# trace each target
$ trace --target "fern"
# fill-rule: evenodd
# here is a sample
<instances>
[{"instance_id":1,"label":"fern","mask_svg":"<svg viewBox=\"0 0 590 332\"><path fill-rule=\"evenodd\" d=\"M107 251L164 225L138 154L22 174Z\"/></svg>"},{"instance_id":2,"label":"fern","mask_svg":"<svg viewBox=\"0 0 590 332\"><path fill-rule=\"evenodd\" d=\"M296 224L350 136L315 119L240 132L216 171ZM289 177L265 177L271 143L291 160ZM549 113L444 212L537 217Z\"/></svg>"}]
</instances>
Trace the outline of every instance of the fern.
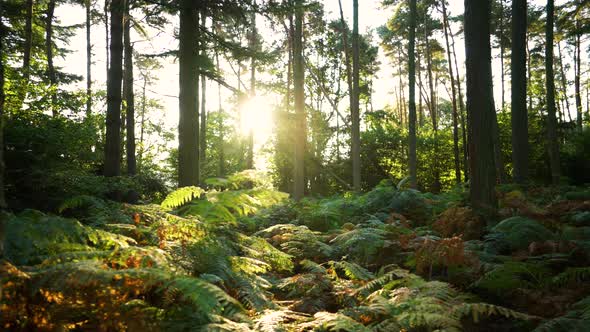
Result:
<instances>
[{"instance_id":1,"label":"fern","mask_svg":"<svg viewBox=\"0 0 590 332\"><path fill-rule=\"evenodd\" d=\"M453 308L453 315L460 319L469 315L473 321L473 322L478 323L481 317L502 316L509 319L528 320L534 317L507 308L486 303L465 303L458 305Z\"/></svg>"},{"instance_id":2,"label":"fern","mask_svg":"<svg viewBox=\"0 0 590 332\"><path fill-rule=\"evenodd\" d=\"M104 207L104 201L96 197L87 195L79 195L68 199L61 203L57 210L60 214L67 210L78 208L86 206L94 206L102 208Z\"/></svg>"},{"instance_id":3,"label":"fern","mask_svg":"<svg viewBox=\"0 0 590 332\"><path fill-rule=\"evenodd\" d=\"M312 322L301 324L302 331L308 329L314 331L331 331L354 332L372 332L369 328L347 316L339 313L319 312L314 315L314 319Z\"/></svg>"},{"instance_id":4,"label":"fern","mask_svg":"<svg viewBox=\"0 0 590 332\"><path fill-rule=\"evenodd\" d=\"M346 277L352 280L366 281L374 278L374 275L370 272L357 264L345 261L340 261L336 262L331 260L328 264L335 270L340 269L344 272Z\"/></svg>"},{"instance_id":5,"label":"fern","mask_svg":"<svg viewBox=\"0 0 590 332\"><path fill-rule=\"evenodd\" d=\"M194 199L199 198L205 191L199 187L191 186L180 188L167 195L167 196L161 204L162 208L171 209L179 207L189 202Z\"/></svg>"},{"instance_id":6,"label":"fern","mask_svg":"<svg viewBox=\"0 0 590 332\"><path fill-rule=\"evenodd\" d=\"M568 268L563 272L553 278L553 284L558 286L562 286L573 283L581 284L590 280L590 267L581 267L579 268Z\"/></svg>"},{"instance_id":7,"label":"fern","mask_svg":"<svg viewBox=\"0 0 590 332\"><path fill-rule=\"evenodd\" d=\"M262 332L271 332L286 331L286 325L290 323L299 321L308 320L309 316L301 313L296 312L286 309L280 310L265 310L259 317L255 319L254 330Z\"/></svg>"}]
</instances>

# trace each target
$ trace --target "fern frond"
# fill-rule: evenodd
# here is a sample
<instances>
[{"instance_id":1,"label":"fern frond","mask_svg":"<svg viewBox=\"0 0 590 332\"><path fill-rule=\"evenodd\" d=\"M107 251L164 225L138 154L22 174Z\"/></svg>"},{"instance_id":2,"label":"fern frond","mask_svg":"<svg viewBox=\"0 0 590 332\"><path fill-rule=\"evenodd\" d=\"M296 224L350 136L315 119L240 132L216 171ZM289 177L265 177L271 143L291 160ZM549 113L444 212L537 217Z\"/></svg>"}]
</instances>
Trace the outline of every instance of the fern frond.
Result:
<instances>
[{"instance_id":1,"label":"fern frond","mask_svg":"<svg viewBox=\"0 0 590 332\"><path fill-rule=\"evenodd\" d=\"M306 260L302 260L299 264L301 265L303 271L305 271L311 273L324 274L327 272L326 268L322 267L321 265L309 260L305 259Z\"/></svg>"},{"instance_id":2,"label":"fern frond","mask_svg":"<svg viewBox=\"0 0 590 332\"><path fill-rule=\"evenodd\" d=\"M57 210L60 214L67 210L78 208L85 206L91 206L104 207L104 202L100 199L96 197L88 195L78 195L66 200L60 204Z\"/></svg>"},{"instance_id":3,"label":"fern frond","mask_svg":"<svg viewBox=\"0 0 590 332\"><path fill-rule=\"evenodd\" d=\"M374 275L366 269L357 264L351 262L343 261L334 262L336 261L330 261L328 265L331 265L333 269L340 269L344 271L346 277L352 280L357 280L366 281L374 278Z\"/></svg>"},{"instance_id":4,"label":"fern frond","mask_svg":"<svg viewBox=\"0 0 590 332\"><path fill-rule=\"evenodd\" d=\"M270 332L285 331L284 326L286 324L297 321L301 321L309 319L308 315L286 309L280 310L265 310L259 317L255 319L255 323L254 328L257 331L266 332Z\"/></svg>"},{"instance_id":5,"label":"fern frond","mask_svg":"<svg viewBox=\"0 0 590 332\"><path fill-rule=\"evenodd\" d=\"M473 322L478 323L481 317L503 316L510 319L527 320L531 319L532 317L514 310L500 306L495 305L486 303L462 303L462 304L455 306L452 314L456 317L460 319L467 316L471 316Z\"/></svg>"},{"instance_id":6,"label":"fern frond","mask_svg":"<svg viewBox=\"0 0 590 332\"><path fill-rule=\"evenodd\" d=\"M179 207L191 201L191 200L199 198L205 191L199 187L193 186L189 186L187 187L183 187L176 190L169 194L160 205L164 208L171 209Z\"/></svg>"},{"instance_id":7,"label":"fern frond","mask_svg":"<svg viewBox=\"0 0 590 332\"><path fill-rule=\"evenodd\" d=\"M590 267L581 267L577 268L568 268L563 272L553 278L553 284L559 286L563 286L572 283L582 283L587 282L590 278Z\"/></svg>"},{"instance_id":8,"label":"fern frond","mask_svg":"<svg viewBox=\"0 0 590 332\"><path fill-rule=\"evenodd\" d=\"M345 315L339 313L319 312L314 315L314 320L308 323L302 324L301 327L303 330L308 329L315 331L327 331L358 332L371 332L371 329Z\"/></svg>"}]
</instances>

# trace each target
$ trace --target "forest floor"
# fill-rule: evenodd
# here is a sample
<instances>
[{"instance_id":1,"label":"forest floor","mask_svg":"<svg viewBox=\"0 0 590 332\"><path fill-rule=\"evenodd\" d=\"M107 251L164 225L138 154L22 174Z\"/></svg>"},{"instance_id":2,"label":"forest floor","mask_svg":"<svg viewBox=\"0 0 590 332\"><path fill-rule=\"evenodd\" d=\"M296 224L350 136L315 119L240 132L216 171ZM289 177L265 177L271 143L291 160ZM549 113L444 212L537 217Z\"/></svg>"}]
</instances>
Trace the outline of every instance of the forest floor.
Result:
<instances>
[{"instance_id":1,"label":"forest floor","mask_svg":"<svg viewBox=\"0 0 590 332\"><path fill-rule=\"evenodd\" d=\"M77 331L455 331L589 331L590 316L590 190L571 187L555 189L536 186L523 190L507 185L499 188L500 206L498 222L487 226L465 203L465 192L460 189L437 196L384 184L363 195L349 195L292 202L285 195L257 182L236 177L214 183L215 190L184 188L170 194L161 204L134 205L117 203L90 196L79 196L64 202L57 212L52 214L31 210L1 216L5 227L4 259L0 261L0 327L7 330Z\"/></svg>"}]
</instances>

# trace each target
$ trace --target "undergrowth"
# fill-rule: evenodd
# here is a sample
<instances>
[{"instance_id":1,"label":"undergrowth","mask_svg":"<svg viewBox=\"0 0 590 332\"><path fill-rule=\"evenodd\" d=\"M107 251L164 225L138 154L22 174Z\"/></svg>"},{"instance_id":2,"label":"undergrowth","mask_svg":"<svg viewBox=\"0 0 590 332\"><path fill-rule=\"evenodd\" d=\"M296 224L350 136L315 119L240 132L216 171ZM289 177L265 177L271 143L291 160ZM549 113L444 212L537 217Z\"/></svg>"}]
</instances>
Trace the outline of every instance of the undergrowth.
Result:
<instances>
[{"instance_id":1,"label":"undergrowth","mask_svg":"<svg viewBox=\"0 0 590 332\"><path fill-rule=\"evenodd\" d=\"M590 258L590 231L586 221L590 203L563 195L555 199L537 198L531 193L509 194L504 204L511 206L494 226L486 228L466 205L461 189L439 195L425 194L398 186L384 184L365 194L292 202L286 194L273 190L269 181L250 171L205 181L209 188L185 187L171 193L158 204L137 205L112 202L104 197L77 195L63 201L52 214L32 210L2 215L5 237L0 266L0 325L5 330L188 331L566 331L583 331L590 323Z\"/></svg>"}]
</instances>

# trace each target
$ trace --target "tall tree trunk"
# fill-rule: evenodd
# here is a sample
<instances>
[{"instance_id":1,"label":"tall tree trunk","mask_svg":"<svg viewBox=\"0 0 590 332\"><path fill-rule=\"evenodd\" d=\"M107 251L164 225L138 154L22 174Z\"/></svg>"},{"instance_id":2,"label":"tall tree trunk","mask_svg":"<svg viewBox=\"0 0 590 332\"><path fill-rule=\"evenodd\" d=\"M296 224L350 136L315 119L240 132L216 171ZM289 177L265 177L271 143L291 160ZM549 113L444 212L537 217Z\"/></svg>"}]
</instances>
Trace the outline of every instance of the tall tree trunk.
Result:
<instances>
[{"instance_id":1,"label":"tall tree trunk","mask_svg":"<svg viewBox=\"0 0 590 332\"><path fill-rule=\"evenodd\" d=\"M461 172L459 152L459 145L458 122L458 112L457 107L455 78L453 70L452 62L450 45L449 40L449 28L450 30L448 19L445 1L442 1L443 19L443 23L447 55L448 63L449 74L451 81L452 112L453 124L453 149L454 153L455 175L455 179L457 184L461 183Z\"/></svg>"},{"instance_id":2,"label":"tall tree trunk","mask_svg":"<svg viewBox=\"0 0 590 332\"><path fill-rule=\"evenodd\" d=\"M27 94L30 75L30 67L32 48L32 41L33 19L34 0L26 0L25 34L24 37L23 54L22 73L23 77L22 84L19 91L19 96L18 100L19 104L18 109L21 109Z\"/></svg>"},{"instance_id":3,"label":"tall tree trunk","mask_svg":"<svg viewBox=\"0 0 590 332\"><path fill-rule=\"evenodd\" d=\"M409 131L409 161L411 184L412 188L417 188L417 167L416 134L416 107L415 96L416 74L415 52L416 30L417 7L416 0L409 0L410 9L409 36L408 65L409 98L409 121L408 125Z\"/></svg>"},{"instance_id":4,"label":"tall tree trunk","mask_svg":"<svg viewBox=\"0 0 590 332\"><path fill-rule=\"evenodd\" d=\"M430 104L429 106L434 135L434 158L433 162L434 166L434 181L432 189L433 192L439 192L441 187L440 180L440 172L438 158L439 151L438 140L438 126L437 111L436 92L434 84L431 50L426 21L424 27L424 34L426 50L427 67L428 81L430 93Z\"/></svg>"},{"instance_id":5,"label":"tall tree trunk","mask_svg":"<svg viewBox=\"0 0 590 332\"><path fill-rule=\"evenodd\" d=\"M560 39L557 43L560 68L560 76L562 88L563 98L565 100L567 112L570 117L570 122L571 120L571 113L569 100L567 92L567 81L565 71L563 64L563 60L561 48L561 41Z\"/></svg>"},{"instance_id":6,"label":"tall tree trunk","mask_svg":"<svg viewBox=\"0 0 590 332\"><path fill-rule=\"evenodd\" d=\"M361 146L360 135L360 116L359 103L360 91L359 87L360 81L359 73L360 67L359 24L358 0L353 0L353 32L352 36L353 66L353 88L352 92L354 97L354 101L351 110L351 138L352 144L351 148L353 176L353 190L357 192L361 192L361 165L360 150Z\"/></svg>"},{"instance_id":7,"label":"tall tree trunk","mask_svg":"<svg viewBox=\"0 0 590 332\"><path fill-rule=\"evenodd\" d=\"M467 79L467 106L469 130L469 146L471 183L470 184L470 198L473 209L483 214L490 221L497 207L497 201L495 193L496 171L494 166L493 129L490 125L494 119L493 115L495 112L493 100L491 65L490 28L490 0L465 0L465 13L464 18Z\"/></svg>"},{"instance_id":8,"label":"tall tree trunk","mask_svg":"<svg viewBox=\"0 0 590 332\"><path fill-rule=\"evenodd\" d=\"M5 95L4 58L4 52L5 54L4 45L4 38L6 31L3 23L3 19L4 13L2 8L0 8L0 210L5 209L7 205L5 197L5 188L4 175L5 171L4 152L4 125L5 111L4 107L5 103ZM0 248L0 254L2 254L2 248Z\"/></svg>"},{"instance_id":9,"label":"tall tree trunk","mask_svg":"<svg viewBox=\"0 0 590 332\"><path fill-rule=\"evenodd\" d=\"M418 101L419 99L418 112L418 127L420 128L424 126L424 113L423 104L420 92L419 91ZM420 91L420 86L422 86L421 69L421 58L419 52L414 53L417 59L417 65L416 70L417 68L418 85Z\"/></svg>"},{"instance_id":10,"label":"tall tree trunk","mask_svg":"<svg viewBox=\"0 0 590 332\"><path fill-rule=\"evenodd\" d=\"M221 89L221 84L219 81L217 86L218 100L218 113L219 121L218 119L219 133L219 160L218 177L225 177L225 159L224 138L225 134L223 114L224 115L222 106ZM216 71L220 74L220 68L219 53L217 50L215 54L216 67Z\"/></svg>"},{"instance_id":11,"label":"tall tree trunk","mask_svg":"<svg viewBox=\"0 0 590 332\"><path fill-rule=\"evenodd\" d=\"M296 0L296 6L295 25L293 46L294 76L295 118L295 139L294 170L294 187L293 198L296 200L301 200L305 193L305 168L306 132L305 102L304 91L304 70L303 47L303 0Z\"/></svg>"},{"instance_id":12,"label":"tall tree trunk","mask_svg":"<svg viewBox=\"0 0 590 332\"><path fill-rule=\"evenodd\" d=\"M504 112L505 108L505 60L504 62L505 56L505 49L503 41L504 35L504 0L500 0L500 36L499 40L500 48L500 52L501 74L501 111Z\"/></svg>"},{"instance_id":13,"label":"tall tree trunk","mask_svg":"<svg viewBox=\"0 0 590 332\"><path fill-rule=\"evenodd\" d=\"M107 78L107 99L106 132L104 168L104 176L116 176L120 175L121 154L121 118L121 89L123 74L123 16L125 5L125 0L112 0L110 5L111 25L110 30L111 40L110 49L109 74Z\"/></svg>"},{"instance_id":14,"label":"tall tree trunk","mask_svg":"<svg viewBox=\"0 0 590 332\"><path fill-rule=\"evenodd\" d=\"M529 34L527 33L526 45L527 49L526 48L527 54L527 97L528 95L527 101L528 105L526 109L531 110L533 109L532 91L529 91L531 86L532 71L531 64L532 60L531 53L529 45ZM528 29L528 24L527 27Z\"/></svg>"},{"instance_id":15,"label":"tall tree trunk","mask_svg":"<svg viewBox=\"0 0 590 332\"><path fill-rule=\"evenodd\" d=\"M575 78L574 82L575 88L575 98L577 114L576 122L578 129L582 130L583 123L582 112L581 89L580 85L581 69L581 32L577 31L575 37L575 50L576 54L575 65ZM578 19L576 17L576 30L581 29L580 24Z\"/></svg>"},{"instance_id":16,"label":"tall tree trunk","mask_svg":"<svg viewBox=\"0 0 590 332\"><path fill-rule=\"evenodd\" d=\"M200 76L201 82L201 94L200 117L200 135L199 139L200 147L200 157L201 173L202 173L205 168L207 155L207 105L206 101L207 89L207 81L205 75L201 74ZM201 57L205 58L207 54L206 50L207 46L204 42L202 42L201 49ZM201 11L201 24L203 28L206 26L206 18L205 11ZM203 176L204 174L200 174Z\"/></svg>"},{"instance_id":17,"label":"tall tree trunk","mask_svg":"<svg viewBox=\"0 0 590 332\"><path fill-rule=\"evenodd\" d=\"M124 53L125 60L124 64L125 68L124 74L125 86L124 96L126 103L125 113L126 115L126 145L127 167L127 173L131 176L137 173L135 133L135 106L134 95L133 52L133 46L130 39L131 18L130 14L131 0L126 0L124 24Z\"/></svg>"},{"instance_id":18,"label":"tall tree trunk","mask_svg":"<svg viewBox=\"0 0 590 332\"><path fill-rule=\"evenodd\" d=\"M467 134L466 122L465 115L465 106L463 98L462 88L461 83L461 78L459 70L455 47L455 42L454 37L451 28L449 24L449 33L451 37L452 45L451 44L456 74L456 80L458 96L458 101L459 105L461 126L462 136L463 158L463 167L465 182L469 179L468 149Z\"/></svg>"},{"instance_id":19,"label":"tall tree trunk","mask_svg":"<svg viewBox=\"0 0 590 332\"><path fill-rule=\"evenodd\" d=\"M92 0L85 0L86 18L86 51L87 55L86 78L87 87L86 96L86 117L89 118L92 113L92 75L91 67L92 63L92 55L91 32L91 25L92 17L91 12Z\"/></svg>"},{"instance_id":20,"label":"tall tree trunk","mask_svg":"<svg viewBox=\"0 0 590 332\"><path fill-rule=\"evenodd\" d=\"M528 133L528 118L526 100L527 87L526 70L526 45L527 23L527 4L526 0L513 0L512 5L512 42L511 65L511 109L512 143L513 179L516 183L523 184L527 182L528 178L528 156L529 152Z\"/></svg>"},{"instance_id":21,"label":"tall tree trunk","mask_svg":"<svg viewBox=\"0 0 590 332\"><path fill-rule=\"evenodd\" d=\"M104 12L105 40L106 62L105 60L107 76L108 78L108 76L110 65L109 61L110 57L110 49L109 47L110 43L109 32L110 28L109 21L109 12L110 4L112 0L105 0L104 5Z\"/></svg>"},{"instance_id":22,"label":"tall tree trunk","mask_svg":"<svg viewBox=\"0 0 590 332\"><path fill-rule=\"evenodd\" d=\"M143 76L142 101L141 115L140 132L140 148L138 153L138 157L139 169L141 173L143 170L143 157L145 149L144 141L145 123L146 107L147 99L146 95L147 81L147 76Z\"/></svg>"},{"instance_id":23,"label":"tall tree trunk","mask_svg":"<svg viewBox=\"0 0 590 332\"><path fill-rule=\"evenodd\" d=\"M548 149L552 179L552 183L556 185L560 183L560 171L559 148L557 133L557 124L556 115L554 78L553 67L553 48L554 34L553 30L554 24L554 0L548 0L546 9L547 13L546 32L545 60L546 78L546 97L548 117L547 118L547 129Z\"/></svg>"},{"instance_id":24,"label":"tall tree trunk","mask_svg":"<svg viewBox=\"0 0 590 332\"><path fill-rule=\"evenodd\" d=\"M46 14L46 20L45 25L46 33L45 48L47 60L48 69L47 70L50 86L51 103L51 107L52 113L54 117L58 115L57 108L57 80L56 73L53 60L53 22L55 7L55 0L49 0L47 7Z\"/></svg>"},{"instance_id":25,"label":"tall tree trunk","mask_svg":"<svg viewBox=\"0 0 590 332\"><path fill-rule=\"evenodd\" d=\"M179 56L179 83L180 87L179 102L179 143L178 154L179 154L178 183L179 187L191 186L195 186L199 184L200 177L199 152L199 115L198 111L199 99L198 55L197 50L199 46L198 40L199 36L197 30L199 26L197 6L192 0L181 0L180 17L179 42L180 45Z\"/></svg>"},{"instance_id":26,"label":"tall tree trunk","mask_svg":"<svg viewBox=\"0 0 590 332\"><path fill-rule=\"evenodd\" d=\"M254 129L249 127L248 138L248 144L247 169L254 169ZM255 56L251 56L250 75L250 98L254 98L256 94L256 61ZM253 52L256 48L257 44L256 36L257 34L256 23L256 14L257 13L253 12L251 18L251 27L249 43L250 48ZM249 116L253 116L251 113Z\"/></svg>"}]
</instances>

